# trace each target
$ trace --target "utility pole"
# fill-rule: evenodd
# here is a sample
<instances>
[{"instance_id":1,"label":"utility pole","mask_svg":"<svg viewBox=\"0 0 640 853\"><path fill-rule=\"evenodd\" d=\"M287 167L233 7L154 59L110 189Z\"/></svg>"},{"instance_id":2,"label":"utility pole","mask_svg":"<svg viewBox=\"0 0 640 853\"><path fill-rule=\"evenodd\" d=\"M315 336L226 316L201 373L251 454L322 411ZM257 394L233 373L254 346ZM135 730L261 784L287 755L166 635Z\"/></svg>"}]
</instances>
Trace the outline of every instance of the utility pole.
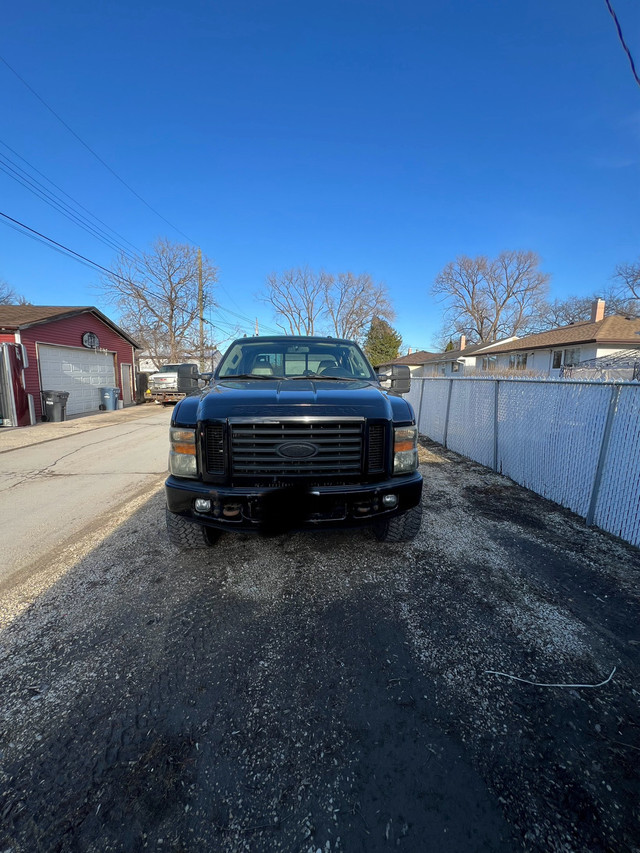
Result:
<instances>
[{"instance_id":1,"label":"utility pole","mask_svg":"<svg viewBox=\"0 0 640 853\"><path fill-rule=\"evenodd\" d=\"M255 326L255 335L256 337L259 336L259 331L258 320L256 317Z\"/></svg>"},{"instance_id":2,"label":"utility pole","mask_svg":"<svg viewBox=\"0 0 640 853\"><path fill-rule=\"evenodd\" d=\"M204 350L205 346L204 331L204 300L202 274L202 258L201 249L198 247L198 302L199 324L199 368L202 373L205 369L205 355Z\"/></svg>"}]
</instances>

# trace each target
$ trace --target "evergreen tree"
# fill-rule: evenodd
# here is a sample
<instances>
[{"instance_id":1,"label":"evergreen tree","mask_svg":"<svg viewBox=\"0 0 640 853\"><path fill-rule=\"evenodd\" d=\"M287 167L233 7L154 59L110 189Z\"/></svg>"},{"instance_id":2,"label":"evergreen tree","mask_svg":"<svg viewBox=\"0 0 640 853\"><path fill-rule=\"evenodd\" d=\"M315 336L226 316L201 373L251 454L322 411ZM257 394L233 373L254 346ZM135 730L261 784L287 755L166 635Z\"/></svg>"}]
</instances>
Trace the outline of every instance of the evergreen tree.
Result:
<instances>
[{"instance_id":1,"label":"evergreen tree","mask_svg":"<svg viewBox=\"0 0 640 853\"><path fill-rule=\"evenodd\" d=\"M374 366L386 363L398 357L402 339L400 335L393 329L387 321L377 316L374 316L371 323L364 346L364 350L369 360Z\"/></svg>"}]
</instances>

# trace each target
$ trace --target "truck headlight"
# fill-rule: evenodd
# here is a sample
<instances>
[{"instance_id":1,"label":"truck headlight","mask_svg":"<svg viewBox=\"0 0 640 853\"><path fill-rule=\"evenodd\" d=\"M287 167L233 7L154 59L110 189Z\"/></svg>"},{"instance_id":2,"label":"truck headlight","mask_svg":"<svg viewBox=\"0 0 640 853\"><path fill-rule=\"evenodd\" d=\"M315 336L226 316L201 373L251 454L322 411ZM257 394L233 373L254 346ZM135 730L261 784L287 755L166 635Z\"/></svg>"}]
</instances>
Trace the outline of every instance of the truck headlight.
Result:
<instances>
[{"instance_id":1,"label":"truck headlight","mask_svg":"<svg viewBox=\"0 0 640 853\"><path fill-rule=\"evenodd\" d=\"M195 434L195 429L174 428L170 428L170 437L169 472L175 476L195 478L198 476Z\"/></svg>"},{"instance_id":2,"label":"truck headlight","mask_svg":"<svg viewBox=\"0 0 640 853\"><path fill-rule=\"evenodd\" d=\"M394 429L394 454L393 475L404 474L417 470L418 466L418 454L417 447L418 431L416 426L399 427Z\"/></svg>"}]
</instances>

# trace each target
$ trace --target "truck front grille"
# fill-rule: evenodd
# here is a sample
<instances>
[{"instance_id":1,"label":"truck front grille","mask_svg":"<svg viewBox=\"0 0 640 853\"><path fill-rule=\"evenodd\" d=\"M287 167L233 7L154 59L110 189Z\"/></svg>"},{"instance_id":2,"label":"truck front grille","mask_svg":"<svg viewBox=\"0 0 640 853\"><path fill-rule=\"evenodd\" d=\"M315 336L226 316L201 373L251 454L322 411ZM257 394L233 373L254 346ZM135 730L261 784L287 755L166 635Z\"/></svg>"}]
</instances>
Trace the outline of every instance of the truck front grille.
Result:
<instances>
[{"instance_id":1,"label":"truck front grille","mask_svg":"<svg viewBox=\"0 0 640 853\"><path fill-rule=\"evenodd\" d=\"M385 466L385 430L383 424L374 424L369 426L369 448L368 469L369 473L383 473Z\"/></svg>"},{"instance_id":2,"label":"truck front grille","mask_svg":"<svg viewBox=\"0 0 640 853\"><path fill-rule=\"evenodd\" d=\"M362 472L363 460L363 421L298 421L269 423L251 422L230 424L231 440L232 472L235 477L288 477L295 476L328 477L357 476Z\"/></svg>"},{"instance_id":3,"label":"truck front grille","mask_svg":"<svg viewBox=\"0 0 640 853\"><path fill-rule=\"evenodd\" d=\"M217 424L208 426L205 433L205 439L207 466L207 471L213 474L223 474L225 470L224 447L224 429L222 424Z\"/></svg>"}]
</instances>

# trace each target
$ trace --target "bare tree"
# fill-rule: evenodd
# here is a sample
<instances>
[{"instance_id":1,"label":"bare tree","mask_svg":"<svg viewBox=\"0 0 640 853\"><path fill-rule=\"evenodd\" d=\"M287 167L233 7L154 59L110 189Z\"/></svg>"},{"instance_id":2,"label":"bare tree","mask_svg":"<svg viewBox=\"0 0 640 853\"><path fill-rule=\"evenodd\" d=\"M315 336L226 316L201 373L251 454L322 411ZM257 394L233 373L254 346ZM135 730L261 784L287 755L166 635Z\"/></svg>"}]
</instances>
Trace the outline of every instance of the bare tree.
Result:
<instances>
[{"instance_id":1,"label":"bare tree","mask_svg":"<svg viewBox=\"0 0 640 853\"><path fill-rule=\"evenodd\" d=\"M139 342L155 362L177 362L194 357L199 351L199 334L200 312L213 305L213 287L217 279L217 268L203 255L201 264L202 304L199 298L199 267L198 250L191 245L170 243L166 238L160 238L153 245L151 250L135 257L121 252L102 282L102 288L108 300L119 308L122 323ZM207 349L212 344L207 340Z\"/></svg>"},{"instance_id":2,"label":"bare tree","mask_svg":"<svg viewBox=\"0 0 640 853\"><path fill-rule=\"evenodd\" d=\"M374 315L384 319L393 319L394 313L384 285L374 282L370 275L347 272L334 275L324 271L316 272L305 267L289 269L281 273L272 273L266 279L266 291L261 298L273 307L277 325L286 332L296 335L332 334L338 337L363 340Z\"/></svg>"},{"instance_id":3,"label":"bare tree","mask_svg":"<svg viewBox=\"0 0 640 853\"><path fill-rule=\"evenodd\" d=\"M537 330L542 331L579 322L590 321L593 302L600 297L605 303L605 315L621 314L627 316L637 316L640 311L640 300L631 297L620 287L611 287L587 296L571 296L561 300L556 299L545 304L541 312Z\"/></svg>"},{"instance_id":4,"label":"bare tree","mask_svg":"<svg viewBox=\"0 0 640 853\"><path fill-rule=\"evenodd\" d=\"M445 323L454 335L465 333L471 342L488 342L531 331L540 312L548 287L549 275L539 269L540 259L535 252L522 250L501 252L494 260L482 255L474 258L461 256L448 264L436 278L431 292L445 303Z\"/></svg>"},{"instance_id":5,"label":"bare tree","mask_svg":"<svg viewBox=\"0 0 640 853\"><path fill-rule=\"evenodd\" d=\"M589 297L569 297L565 299L555 299L548 302L543 306L538 321L538 330L542 331L588 320L590 318L593 299Z\"/></svg>"},{"instance_id":6,"label":"bare tree","mask_svg":"<svg viewBox=\"0 0 640 853\"><path fill-rule=\"evenodd\" d=\"M458 326L453 326L448 322L443 322L437 332L433 334L430 343L430 347L435 352L447 352L458 348L459 342L459 337L463 334L469 338L470 343L472 340L468 332L465 328Z\"/></svg>"},{"instance_id":7,"label":"bare tree","mask_svg":"<svg viewBox=\"0 0 640 853\"><path fill-rule=\"evenodd\" d=\"M318 321L326 311L325 301L329 280L329 276L321 270L318 274L306 267L304 268L293 268L280 273L271 273L266 280L267 292L262 298L274 308L276 323L284 331L292 335L315 335Z\"/></svg>"},{"instance_id":8,"label":"bare tree","mask_svg":"<svg viewBox=\"0 0 640 853\"><path fill-rule=\"evenodd\" d=\"M622 289L622 291L628 300L640 300L640 261L632 263L626 263L617 266L614 278Z\"/></svg>"},{"instance_id":9,"label":"bare tree","mask_svg":"<svg viewBox=\"0 0 640 853\"><path fill-rule=\"evenodd\" d=\"M354 275L351 271L332 276L326 296L327 313L332 325L332 332L336 337L356 340L362 342L365 338L374 318L385 321L392 320L395 316L384 284L374 282L369 274Z\"/></svg>"},{"instance_id":10,"label":"bare tree","mask_svg":"<svg viewBox=\"0 0 640 853\"><path fill-rule=\"evenodd\" d=\"M0 279L0 305L22 305L29 304L25 298L19 294L5 281Z\"/></svg>"}]
</instances>

